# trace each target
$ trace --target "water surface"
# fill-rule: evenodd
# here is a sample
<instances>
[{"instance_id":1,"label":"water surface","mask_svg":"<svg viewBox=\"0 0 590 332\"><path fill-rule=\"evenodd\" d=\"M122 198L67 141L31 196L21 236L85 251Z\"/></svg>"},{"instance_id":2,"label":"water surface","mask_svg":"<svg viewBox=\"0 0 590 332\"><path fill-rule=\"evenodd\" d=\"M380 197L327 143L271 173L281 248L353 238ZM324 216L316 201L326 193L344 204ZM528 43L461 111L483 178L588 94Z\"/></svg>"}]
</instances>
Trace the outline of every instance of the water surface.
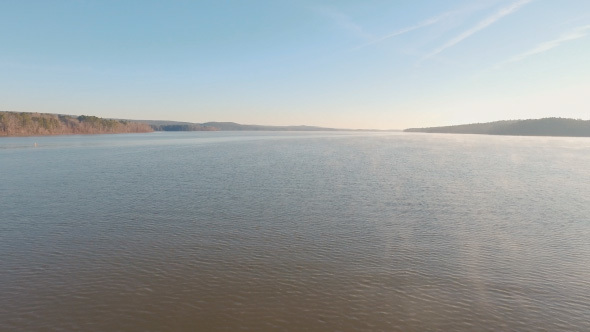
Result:
<instances>
[{"instance_id":1,"label":"water surface","mask_svg":"<svg viewBox=\"0 0 590 332\"><path fill-rule=\"evenodd\" d=\"M177 331L212 330L409 331L590 330L590 139L394 133L197 132L118 135L0 138L0 331Z\"/></svg>"}]
</instances>

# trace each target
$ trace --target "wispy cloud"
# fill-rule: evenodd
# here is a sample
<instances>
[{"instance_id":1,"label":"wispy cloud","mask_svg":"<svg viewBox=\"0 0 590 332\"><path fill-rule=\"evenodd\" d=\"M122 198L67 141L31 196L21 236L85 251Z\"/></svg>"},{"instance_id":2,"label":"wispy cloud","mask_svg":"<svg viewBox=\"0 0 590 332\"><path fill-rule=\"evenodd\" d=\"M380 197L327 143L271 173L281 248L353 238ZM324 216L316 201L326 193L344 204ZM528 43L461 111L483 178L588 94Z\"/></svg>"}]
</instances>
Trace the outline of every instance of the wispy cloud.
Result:
<instances>
[{"instance_id":1,"label":"wispy cloud","mask_svg":"<svg viewBox=\"0 0 590 332\"><path fill-rule=\"evenodd\" d=\"M362 38L366 40L370 40L375 39L373 35L365 31L360 25L356 23L347 15L339 11L332 8L326 7L317 7L313 9L319 13L326 17L330 18L336 25L342 29L350 32L356 36Z\"/></svg>"},{"instance_id":2,"label":"wispy cloud","mask_svg":"<svg viewBox=\"0 0 590 332\"><path fill-rule=\"evenodd\" d=\"M357 50L371 45L379 43L387 39L397 36L405 34L412 31L432 25L440 21L446 17L451 15L453 12L447 12L432 18L425 20L414 25L403 28L391 33L387 35L373 40L369 42L356 47L352 50Z\"/></svg>"},{"instance_id":3,"label":"wispy cloud","mask_svg":"<svg viewBox=\"0 0 590 332\"><path fill-rule=\"evenodd\" d=\"M462 8L452 10L444 12L440 14L419 22L413 25L402 28L395 31L382 37L376 38L366 43L356 47L351 50L356 50L372 45L382 42L390 38L398 36L423 28L436 24L454 17L458 15L470 12L479 10L487 5L480 3L475 4L471 4ZM498 0L491 0L496 1Z\"/></svg>"},{"instance_id":4,"label":"wispy cloud","mask_svg":"<svg viewBox=\"0 0 590 332\"><path fill-rule=\"evenodd\" d=\"M545 42L539 44L533 48L523 53L517 55L499 64L495 67L496 69L506 64L521 61L531 56L543 53L557 47L566 42L582 38L588 35L590 31L590 25L587 25L578 27L567 33L560 36L559 38Z\"/></svg>"},{"instance_id":5,"label":"wispy cloud","mask_svg":"<svg viewBox=\"0 0 590 332\"><path fill-rule=\"evenodd\" d=\"M519 0L514 2L510 5L501 9L492 15L481 21L473 27L465 31L438 48L431 52L420 60L423 61L436 55L444 51L445 50L454 46L478 32L488 27L504 17L509 15L517 11L522 7L535 0Z\"/></svg>"}]
</instances>

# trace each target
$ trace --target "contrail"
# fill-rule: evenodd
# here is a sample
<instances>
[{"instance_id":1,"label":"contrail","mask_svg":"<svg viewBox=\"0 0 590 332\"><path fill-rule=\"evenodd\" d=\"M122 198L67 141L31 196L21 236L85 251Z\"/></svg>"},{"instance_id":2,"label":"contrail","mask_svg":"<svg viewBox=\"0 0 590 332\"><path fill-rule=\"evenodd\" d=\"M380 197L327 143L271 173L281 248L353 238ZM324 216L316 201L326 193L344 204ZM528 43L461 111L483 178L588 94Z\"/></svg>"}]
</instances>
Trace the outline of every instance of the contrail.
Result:
<instances>
[{"instance_id":1,"label":"contrail","mask_svg":"<svg viewBox=\"0 0 590 332\"><path fill-rule=\"evenodd\" d=\"M436 49L421 59L423 61L436 55L440 53L449 48L454 46L476 33L486 28L502 18L515 12L527 4L535 0L520 0L511 4L510 6L503 8L497 12L483 20L473 27L465 31L449 41L447 43Z\"/></svg>"},{"instance_id":2,"label":"contrail","mask_svg":"<svg viewBox=\"0 0 590 332\"><path fill-rule=\"evenodd\" d=\"M356 50L375 44L379 43L387 39L397 36L428 26L432 25L438 22L445 17L451 15L451 11L443 14L436 17L431 18L421 22L415 25L403 28L394 32L390 34L379 38L354 48L351 50Z\"/></svg>"},{"instance_id":3,"label":"contrail","mask_svg":"<svg viewBox=\"0 0 590 332\"><path fill-rule=\"evenodd\" d=\"M528 57L548 51L561 45L562 43L578 39L585 37L590 29L590 25L586 25L584 26L578 27L568 33L563 35L556 39L545 42L539 44L535 47L523 53L517 55L500 64L495 67L496 69L504 65L509 63L521 61Z\"/></svg>"}]
</instances>

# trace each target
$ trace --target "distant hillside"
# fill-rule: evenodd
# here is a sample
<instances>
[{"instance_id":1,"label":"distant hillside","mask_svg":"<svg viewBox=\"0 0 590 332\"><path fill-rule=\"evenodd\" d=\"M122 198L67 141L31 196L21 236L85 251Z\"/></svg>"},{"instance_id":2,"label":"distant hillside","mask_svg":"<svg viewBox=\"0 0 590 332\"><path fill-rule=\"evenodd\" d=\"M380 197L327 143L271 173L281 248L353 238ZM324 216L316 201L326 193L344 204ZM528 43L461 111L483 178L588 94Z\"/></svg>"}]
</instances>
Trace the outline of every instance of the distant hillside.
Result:
<instances>
[{"instance_id":1,"label":"distant hillside","mask_svg":"<svg viewBox=\"0 0 590 332\"><path fill-rule=\"evenodd\" d=\"M62 115L41 113L30 113L0 112L0 136L25 136L48 135L79 134L100 134L153 132L153 130L148 124L122 120L105 119L92 116L86 116L84 115L76 117L66 115Z\"/></svg>"},{"instance_id":2,"label":"distant hillside","mask_svg":"<svg viewBox=\"0 0 590 332\"><path fill-rule=\"evenodd\" d=\"M0 136L24 136L47 135L80 134L132 133L159 131L357 131L352 129L337 129L302 125L298 126L277 126L255 125L245 125L232 122L216 122L198 123L158 120L139 120L107 119L84 115L76 116L42 113L30 113L0 112Z\"/></svg>"},{"instance_id":3,"label":"distant hillside","mask_svg":"<svg viewBox=\"0 0 590 332\"><path fill-rule=\"evenodd\" d=\"M236 123L230 122L208 122L201 125L216 128L219 130L230 131L332 131L337 129L319 127L309 126L276 126L254 125L244 125Z\"/></svg>"},{"instance_id":4,"label":"distant hillside","mask_svg":"<svg viewBox=\"0 0 590 332\"><path fill-rule=\"evenodd\" d=\"M215 128L196 123L184 122L171 121L157 120L138 120L139 122L147 124L155 131L215 131L219 129Z\"/></svg>"},{"instance_id":5,"label":"distant hillside","mask_svg":"<svg viewBox=\"0 0 590 332\"><path fill-rule=\"evenodd\" d=\"M403 131L408 132L443 133L466 134L510 135L519 136L558 136L581 137L590 137L590 120L581 120L561 118L545 118L541 119L515 120L459 125L438 127L420 128L410 128Z\"/></svg>"},{"instance_id":6,"label":"distant hillside","mask_svg":"<svg viewBox=\"0 0 590 332\"><path fill-rule=\"evenodd\" d=\"M218 122L196 123L169 121L147 120L143 120L140 122L148 124L156 131L332 131L338 129L308 126L275 126L253 125L245 125L232 122Z\"/></svg>"}]
</instances>

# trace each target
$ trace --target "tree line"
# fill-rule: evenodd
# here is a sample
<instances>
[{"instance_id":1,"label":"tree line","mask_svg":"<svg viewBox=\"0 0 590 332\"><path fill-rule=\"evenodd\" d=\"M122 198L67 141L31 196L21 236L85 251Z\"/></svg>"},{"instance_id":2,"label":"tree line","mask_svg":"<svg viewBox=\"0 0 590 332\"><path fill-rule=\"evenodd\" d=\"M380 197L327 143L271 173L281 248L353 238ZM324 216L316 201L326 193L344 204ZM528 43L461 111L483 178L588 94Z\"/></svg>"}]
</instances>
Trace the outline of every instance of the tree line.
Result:
<instances>
[{"instance_id":1,"label":"tree line","mask_svg":"<svg viewBox=\"0 0 590 332\"><path fill-rule=\"evenodd\" d=\"M582 137L590 137L590 120L559 118L551 118L520 120L512 120L491 122L439 127L419 128L411 128L403 131L410 132L443 133L468 134L510 135L519 136L559 136Z\"/></svg>"},{"instance_id":2,"label":"tree line","mask_svg":"<svg viewBox=\"0 0 590 332\"><path fill-rule=\"evenodd\" d=\"M48 114L44 113L6 112L0 112L0 136L24 136L47 135L78 134L96 134L119 133L132 133L151 132L154 130L147 124L122 120L106 119L93 116L82 115L77 117L66 115Z\"/></svg>"},{"instance_id":3,"label":"tree line","mask_svg":"<svg viewBox=\"0 0 590 332\"><path fill-rule=\"evenodd\" d=\"M215 131L220 130L214 127L209 126L205 126L198 124L151 124L152 129L156 131Z\"/></svg>"}]
</instances>

